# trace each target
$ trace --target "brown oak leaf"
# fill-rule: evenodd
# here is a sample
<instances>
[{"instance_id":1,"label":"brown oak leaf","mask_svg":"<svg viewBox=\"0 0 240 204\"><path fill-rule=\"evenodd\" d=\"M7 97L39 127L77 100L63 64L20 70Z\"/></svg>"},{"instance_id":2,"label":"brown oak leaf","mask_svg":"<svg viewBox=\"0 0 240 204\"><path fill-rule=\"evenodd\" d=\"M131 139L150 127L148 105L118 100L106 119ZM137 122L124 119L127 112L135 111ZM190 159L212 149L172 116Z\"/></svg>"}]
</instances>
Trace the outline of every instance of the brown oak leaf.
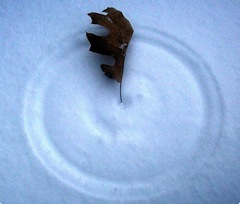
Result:
<instances>
[{"instance_id":1,"label":"brown oak leaf","mask_svg":"<svg viewBox=\"0 0 240 204\"><path fill-rule=\"evenodd\" d=\"M93 12L88 14L92 20L92 24L98 24L108 29L110 35L104 36L98 36L94 34L90 33L85 33L91 45L90 51L95 52L100 54L112 56L115 60L115 64L111 66L111 65L102 64L101 67L102 70L107 76L116 80L120 83L120 98L122 103L121 91L122 77L123 79L124 62L128 45L132 36L134 30L133 29L130 23L124 16L121 12L112 7L108 7L108 8L102 11L108 13L105 15Z\"/></svg>"}]
</instances>

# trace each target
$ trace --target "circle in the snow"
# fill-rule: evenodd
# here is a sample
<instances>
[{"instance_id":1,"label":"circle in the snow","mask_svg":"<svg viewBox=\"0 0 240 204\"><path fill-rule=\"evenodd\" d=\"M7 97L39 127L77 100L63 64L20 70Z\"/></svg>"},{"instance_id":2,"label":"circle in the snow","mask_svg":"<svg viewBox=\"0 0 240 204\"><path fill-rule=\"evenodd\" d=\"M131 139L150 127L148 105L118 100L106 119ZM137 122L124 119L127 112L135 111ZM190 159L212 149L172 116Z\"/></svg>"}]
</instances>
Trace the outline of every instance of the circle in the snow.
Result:
<instances>
[{"instance_id":1,"label":"circle in the snow","mask_svg":"<svg viewBox=\"0 0 240 204\"><path fill-rule=\"evenodd\" d=\"M215 79L206 63L191 48L170 35L148 28L137 27L128 49L123 80L123 98L124 104L119 104L119 84L106 78L99 68L102 58L87 51L89 45L85 43L75 45L61 42L55 51L53 52L40 63L26 89L23 112L25 131L32 149L34 153L48 171L66 184L84 193L105 199L139 199L154 196L178 188L199 169L213 149L213 145L218 141L223 114L220 93Z\"/></svg>"}]
</instances>

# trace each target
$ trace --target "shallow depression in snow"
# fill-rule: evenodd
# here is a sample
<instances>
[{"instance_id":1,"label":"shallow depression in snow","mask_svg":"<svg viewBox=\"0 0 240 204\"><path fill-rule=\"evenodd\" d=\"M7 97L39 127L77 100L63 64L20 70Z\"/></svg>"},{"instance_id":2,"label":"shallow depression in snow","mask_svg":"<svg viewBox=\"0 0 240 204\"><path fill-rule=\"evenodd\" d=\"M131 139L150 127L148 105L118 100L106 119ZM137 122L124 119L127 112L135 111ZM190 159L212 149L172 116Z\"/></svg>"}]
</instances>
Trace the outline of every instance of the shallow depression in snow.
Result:
<instances>
[{"instance_id":1,"label":"shallow depression in snow","mask_svg":"<svg viewBox=\"0 0 240 204\"><path fill-rule=\"evenodd\" d=\"M215 101L220 101L213 80L201 60L196 57L192 51L170 36L153 31L149 33L151 40L141 37L141 29L138 29L128 49L123 80L123 103L119 103L119 84L106 78L101 72L98 60L94 60L93 54L86 52L87 48L76 50L66 56L53 53L40 64L26 91L24 110L25 129L34 152L48 170L55 174L59 179L80 190L99 196L110 197L114 188L122 191L118 196L139 197L149 193L154 194L159 191L161 184L167 179L170 183L175 181L172 176L173 173L181 181L180 175L189 170L188 161L197 159L195 153L205 150L200 144L207 139L209 147L215 139L213 132L218 131L219 123L220 105ZM135 188L134 194L129 194L128 187ZM218 117L215 124L209 125L209 121ZM64 52L65 46L57 48ZM216 97L214 101L209 94ZM147 190L152 183L151 190Z\"/></svg>"}]
</instances>

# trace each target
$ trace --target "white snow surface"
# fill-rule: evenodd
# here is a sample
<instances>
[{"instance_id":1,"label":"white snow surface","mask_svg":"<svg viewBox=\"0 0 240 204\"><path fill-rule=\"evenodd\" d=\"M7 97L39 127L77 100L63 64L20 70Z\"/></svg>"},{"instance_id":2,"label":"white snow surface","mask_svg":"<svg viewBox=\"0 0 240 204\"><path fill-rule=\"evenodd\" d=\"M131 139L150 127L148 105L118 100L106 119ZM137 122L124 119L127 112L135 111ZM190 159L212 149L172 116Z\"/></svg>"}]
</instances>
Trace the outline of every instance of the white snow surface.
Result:
<instances>
[{"instance_id":1,"label":"white snow surface","mask_svg":"<svg viewBox=\"0 0 240 204\"><path fill-rule=\"evenodd\" d=\"M104 0L100 1L66 0L56 1L0 0L0 194L0 204L56 203L87 204L116 204L209 203L240 203L240 43L240 1L222 1L212 0L192 1L188 0L178 1L139 1ZM100 12L108 7L114 7L122 12L132 25L134 33L127 50L122 88L123 104L119 101L119 83L106 77L101 71L100 64L114 64L114 59L88 51L90 46L86 36L86 31L101 35L107 35L106 29L92 24L87 12Z\"/></svg>"}]
</instances>

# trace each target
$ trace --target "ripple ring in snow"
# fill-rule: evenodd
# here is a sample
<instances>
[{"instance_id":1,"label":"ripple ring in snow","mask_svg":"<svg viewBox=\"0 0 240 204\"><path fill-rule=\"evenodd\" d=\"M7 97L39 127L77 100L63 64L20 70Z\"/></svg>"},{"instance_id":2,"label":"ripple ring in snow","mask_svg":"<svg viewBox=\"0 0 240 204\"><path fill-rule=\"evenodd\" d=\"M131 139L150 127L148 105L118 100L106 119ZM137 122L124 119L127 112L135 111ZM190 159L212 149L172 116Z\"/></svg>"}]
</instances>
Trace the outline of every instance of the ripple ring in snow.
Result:
<instances>
[{"instance_id":1,"label":"ripple ring in snow","mask_svg":"<svg viewBox=\"0 0 240 204\"><path fill-rule=\"evenodd\" d=\"M150 148L160 148L162 142L171 149L171 143L164 141L156 142L158 137L151 137L155 139L138 138L133 141L121 137L121 130L117 125L123 116L115 115L107 111L106 116L100 114L101 108L97 104L92 113L90 109L81 116L81 112L87 104L94 105L89 101L83 104L78 104L82 109L75 108L79 98L77 94L78 82L80 75L76 75L76 59L85 60L85 51L81 50L82 58L78 53L79 49L75 50L72 58L70 54L64 57L65 50L71 50L71 46L59 46L60 50L51 54L37 65L37 69L27 86L25 94L23 111L24 127L30 146L34 154L49 172L63 182L85 194L105 199L120 200L146 199L179 187L193 174L206 162L206 157L211 154L221 135L221 127L224 117L223 101L220 90L209 66L187 45L172 36L154 29L137 26L129 51L125 74L129 74L130 78L126 77L123 83L128 84L133 87L140 85L139 89L145 89L145 93L133 93L125 89L126 108L122 108L126 118L127 110L132 109L127 122L131 123L131 117L134 112L141 110L132 108L137 105L151 102L155 100L151 95L151 90L161 92L167 86L170 90L158 97L170 96L170 104L176 104L176 99L184 100L188 94L184 93L174 99L173 93L175 93L168 83L169 79L177 79L187 75L190 79L182 80L180 85L184 86L189 93L193 95L193 99L185 99L196 107L200 107L199 115L194 115L193 110L189 110L196 119L200 131L193 134L193 146L191 155L187 157L188 151L179 153L180 157L174 158L169 156L170 166L160 160L156 162L155 153L158 157L162 154L168 157L168 152L154 151L144 145L149 144ZM109 151L121 151L122 145L134 149L140 149L131 154L137 153L140 158L144 156L144 149L152 153L142 159L156 171L147 179L144 173L149 172L145 164L136 160L133 165L139 166L138 172L144 169L135 180L131 180L127 175L117 172L117 176L113 175L109 180L99 168L93 173L86 165L96 165L100 160L94 161L94 152L90 149L93 143L100 146L98 152L102 149L109 149ZM133 49L142 43L144 50L138 57L140 62L136 67L141 67L144 62L141 56L147 57L145 51L151 51L152 48L166 53L166 57L176 59L182 66L181 70L173 69L178 67L178 63L165 66L169 68L173 67L170 73L165 67L165 74L169 74L170 78L166 80L161 79L158 87L153 87L151 82L158 78L146 70L140 70L132 69L140 74L137 79L131 79L131 67L135 66L131 59L138 50ZM55 89L55 85L61 78L62 71L66 68L74 73L70 77L74 83L69 89ZM75 137L71 141L71 136L83 131L91 138L86 143L83 139L79 139L88 148L82 149L76 146ZM136 133L152 127L151 123L144 126L142 121L133 120L137 124ZM158 117L156 123L162 123L166 130L158 133L164 135L171 131L171 127ZM191 135L192 128L187 132L180 127L181 123L174 128L182 133ZM161 101L163 107L159 113L167 114L169 101L165 104ZM80 161L72 159L77 152L81 152L84 158ZM68 155L69 147L63 141L69 142L73 147L74 151ZM152 56L159 64L161 56L157 52ZM53 128L50 122L55 120L61 131ZM81 123L86 124L85 129L73 130ZM57 119L65 116L73 117L71 122L61 119ZM175 160L183 159L183 163L173 167ZM117 167L121 168L126 164L119 159ZM94 119L96 112L101 115L99 122ZM142 112L149 117L148 112L154 112L156 109L151 109ZM181 91L178 82L173 83L177 91ZM134 84L139 77L146 76L138 84ZM93 129L91 123L95 124L100 123L99 128ZM66 134L70 137L65 140L57 136L62 136ZM161 164L173 169L162 170ZM180 146L187 147L187 142L180 142ZM72 109L64 109L62 105L69 105ZM86 127L95 134L92 138ZM129 173L133 178L137 170ZM174 76L178 71L184 75ZM102 139L96 138L100 134L104 135ZM177 106L171 110L179 110L180 106ZM195 101L194 96L199 97L199 101ZM187 106L182 113L187 114ZM49 111L48 108L56 108L56 110ZM70 95L71 100L64 102ZM117 132L110 130L113 126ZM195 86L193 90L187 86ZM110 175L111 167L107 167ZM86 79L91 76L89 71ZM184 150L178 147L178 152ZM87 81L82 78L83 84ZM86 97L92 94L87 92ZM116 134L120 137L111 137ZM66 129L71 125L71 130ZM62 144L57 142L62 139ZM157 174L162 171L162 176ZM174 117L168 117L169 121ZM129 128L135 125L130 124ZM49 97L55 93L54 97ZM116 100L111 101L116 104ZM110 128L106 125L110 123ZM142 124L143 129L139 128ZM116 106L111 108L120 108Z\"/></svg>"}]
</instances>

